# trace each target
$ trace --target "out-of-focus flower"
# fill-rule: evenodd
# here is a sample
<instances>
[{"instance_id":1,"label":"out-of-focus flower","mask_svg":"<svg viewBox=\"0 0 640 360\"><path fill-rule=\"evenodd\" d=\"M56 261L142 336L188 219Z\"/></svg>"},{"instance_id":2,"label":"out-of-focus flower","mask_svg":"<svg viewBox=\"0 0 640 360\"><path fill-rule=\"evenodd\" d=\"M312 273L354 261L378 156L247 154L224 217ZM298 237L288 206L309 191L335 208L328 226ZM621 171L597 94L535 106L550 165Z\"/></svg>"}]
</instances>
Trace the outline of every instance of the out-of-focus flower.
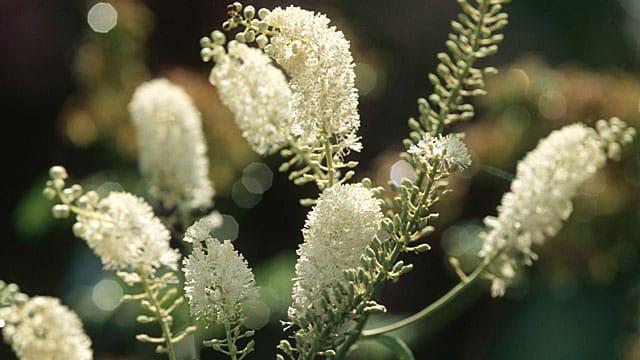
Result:
<instances>
[{"instance_id":1,"label":"out-of-focus flower","mask_svg":"<svg viewBox=\"0 0 640 360\"><path fill-rule=\"evenodd\" d=\"M138 133L139 153L139 167L148 184L150 194L162 201L166 207L185 206L190 209L205 208L210 207L214 193L212 184L208 177L209 163L206 155L207 149L202 130L202 122L199 113L188 94L181 88L165 79L156 79L142 84L136 89L128 108Z\"/></svg>"}]
</instances>

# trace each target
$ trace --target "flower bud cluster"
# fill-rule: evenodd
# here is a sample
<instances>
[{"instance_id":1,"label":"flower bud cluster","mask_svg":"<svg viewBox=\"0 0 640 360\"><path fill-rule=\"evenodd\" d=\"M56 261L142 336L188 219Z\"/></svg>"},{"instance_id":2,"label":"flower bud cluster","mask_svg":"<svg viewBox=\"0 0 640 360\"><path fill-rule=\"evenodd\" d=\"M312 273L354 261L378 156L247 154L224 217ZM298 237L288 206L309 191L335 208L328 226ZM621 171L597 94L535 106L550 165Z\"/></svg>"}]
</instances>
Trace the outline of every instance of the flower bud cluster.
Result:
<instances>
[{"instance_id":1,"label":"flower bud cluster","mask_svg":"<svg viewBox=\"0 0 640 360\"><path fill-rule=\"evenodd\" d=\"M166 208L183 207L190 209L207 208L211 206L214 193L213 185L208 177L209 165L207 154L207 148L203 134L201 117L188 94L181 88L165 79L156 79L141 84L134 93L128 107L134 125L137 131L139 151L139 168L148 185L150 194L161 201Z\"/></svg>"},{"instance_id":2,"label":"flower bud cluster","mask_svg":"<svg viewBox=\"0 0 640 360\"><path fill-rule=\"evenodd\" d=\"M155 216L152 209L143 199L126 192L112 192L102 199L96 191L89 191L83 194L80 185L65 187L66 171L63 167L55 166L50 169L51 180L47 182L44 194L50 198L57 195L62 203L53 206L53 217L68 216L72 211L76 216L76 221L72 228L75 235L85 240L89 246L100 257L105 268L129 271L137 271L141 268L148 273L163 265L175 270L179 256L178 252L169 246L170 234L159 219Z\"/></svg>"},{"instance_id":3,"label":"flower bud cluster","mask_svg":"<svg viewBox=\"0 0 640 360\"><path fill-rule=\"evenodd\" d=\"M296 274L289 316L292 320L305 316L308 309L322 298L322 292L332 288L339 282L346 282L344 274L345 270L358 268L366 247L371 243L380 226L383 216L379 200L374 197L371 190L360 185L344 184L328 188L321 193L314 208L309 212L303 231L304 241L297 251L299 258L296 267Z\"/></svg>"},{"instance_id":4,"label":"flower bud cluster","mask_svg":"<svg viewBox=\"0 0 640 360\"><path fill-rule=\"evenodd\" d=\"M441 166L443 170L456 171L465 169L472 163L466 146L462 140L460 134L449 134L445 136L439 135L433 136L429 133L425 133L423 137L418 143L411 146L407 152L413 156L418 162L423 164L426 169L430 169L434 166Z\"/></svg>"},{"instance_id":5,"label":"flower bud cluster","mask_svg":"<svg viewBox=\"0 0 640 360\"><path fill-rule=\"evenodd\" d=\"M479 255L485 258L497 256L486 276L492 280L492 296L501 296L515 275L515 269L521 264L530 265L538 257L532 249L533 244L542 245L547 237L555 236L573 210L572 199L581 185L606 163L607 154L611 155L613 149L631 143L635 131L618 119L612 119L608 122L603 120L597 123L598 131L580 124L573 124L553 132L539 143L536 149L527 154L518 164L515 180L511 183L511 191L504 195L498 209L498 217L486 217L484 221L489 231L483 234L484 243ZM613 154L615 159L620 154Z\"/></svg>"},{"instance_id":6,"label":"flower bud cluster","mask_svg":"<svg viewBox=\"0 0 640 360\"><path fill-rule=\"evenodd\" d=\"M5 340L10 343L17 356L22 360L63 359L89 360L93 358L90 339L85 333L80 320L76 313L60 303L59 299L50 297L37 296L22 300L19 304L0 308L0 319L6 324L2 329Z\"/></svg>"},{"instance_id":7,"label":"flower bud cluster","mask_svg":"<svg viewBox=\"0 0 640 360\"><path fill-rule=\"evenodd\" d=\"M253 274L246 261L241 254L236 251L229 240L221 242L214 238L209 234L216 224L209 219L205 219L197 222L186 231L185 241L193 244L192 253L183 260L183 271L185 275L185 294L189 302L191 313L197 317L212 322L233 325L244 320L246 307L258 301L258 292Z\"/></svg>"}]
</instances>

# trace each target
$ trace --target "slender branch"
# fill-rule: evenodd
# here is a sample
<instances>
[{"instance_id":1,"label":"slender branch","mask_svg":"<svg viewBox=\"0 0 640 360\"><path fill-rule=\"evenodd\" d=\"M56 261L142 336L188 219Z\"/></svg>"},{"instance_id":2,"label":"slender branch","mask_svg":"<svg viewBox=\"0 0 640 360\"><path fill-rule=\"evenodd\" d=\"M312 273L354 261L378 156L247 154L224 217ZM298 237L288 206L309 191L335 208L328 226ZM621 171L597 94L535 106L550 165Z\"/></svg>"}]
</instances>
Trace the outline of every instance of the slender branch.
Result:
<instances>
[{"instance_id":1,"label":"slender branch","mask_svg":"<svg viewBox=\"0 0 640 360\"><path fill-rule=\"evenodd\" d=\"M143 288L147 294L153 308L158 318L166 345L166 350L168 354L170 360L176 360L176 357L171 334L170 326L166 318L167 314L158 301L154 295L154 289L152 289L152 284L150 284L145 271L142 266L139 270L141 276Z\"/></svg>"},{"instance_id":2,"label":"slender branch","mask_svg":"<svg viewBox=\"0 0 640 360\"><path fill-rule=\"evenodd\" d=\"M361 336L364 337L371 337L397 330L428 318L452 301L466 289L473 284L493 261L499 255L497 254L493 256L495 257L487 258L469 275L444 295L415 314L394 323L377 328L362 331Z\"/></svg>"}]
</instances>

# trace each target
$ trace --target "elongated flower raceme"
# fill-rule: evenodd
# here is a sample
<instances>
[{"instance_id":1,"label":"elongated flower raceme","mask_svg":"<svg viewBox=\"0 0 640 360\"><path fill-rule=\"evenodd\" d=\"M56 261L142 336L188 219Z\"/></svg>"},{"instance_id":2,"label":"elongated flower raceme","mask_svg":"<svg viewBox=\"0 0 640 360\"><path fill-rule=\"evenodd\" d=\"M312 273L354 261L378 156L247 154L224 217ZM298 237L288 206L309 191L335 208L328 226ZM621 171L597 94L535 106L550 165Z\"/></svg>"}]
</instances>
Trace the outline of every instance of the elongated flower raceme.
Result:
<instances>
[{"instance_id":1,"label":"elongated flower raceme","mask_svg":"<svg viewBox=\"0 0 640 360\"><path fill-rule=\"evenodd\" d=\"M308 11L292 5L284 9L279 7L264 16L263 20L265 24L276 29L269 44L265 46L265 52L279 64L289 76L292 93L290 108L294 129L294 134L302 138L304 143L311 145L320 144L333 138L339 153L362 149L356 133L360 124L358 109L358 94L355 85L354 65L349 43L341 32L328 25L330 21L325 15Z\"/></svg>"},{"instance_id":2,"label":"elongated flower raceme","mask_svg":"<svg viewBox=\"0 0 640 360\"><path fill-rule=\"evenodd\" d=\"M260 50L232 40L228 45L228 52L224 52L222 48L218 48L219 53L215 58L216 64L211 71L210 78L211 83L216 86L221 100L235 115L235 120L242 131L245 138L256 152L263 155L279 150L286 144L286 136L290 133L289 116L289 103L291 96L291 92L284 74L272 64L271 59Z\"/></svg>"},{"instance_id":3,"label":"elongated flower raceme","mask_svg":"<svg viewBox=\"0 0 640 360\"><path fill-rule=\"evenodd\" d=\"M150 194L163 202L166 207L181 205L191 209L210 207L214 193L212 184L208 177L209 163L206 155L207 149L203 135L201 117L188 94L181 88L165 79L157 79L142 84L136 90L128 107L133 122L137 130L139 147L139 167L148 184Z\"/></svg>"},{"instance_id":4,"label":"elongated flower raceme","mask_svg":"<svg viewBox=\"0 0 640 360\"><path fill-rule=\"evenodd\" d=\"M185 235L185 241L192 243L193 247L192 254L183 260L185 279L185 293L190 305L191 314L208 321L231 325L244 320L246 307L258 301L258 294L253 273L251 272L245 259L234 248L231 242L227 240L222 243L208 234L214 227L213 221L201 220L189 228Z\"/></svg>"},{"instance_id":5,"label":"elongated flower raceme","mask_svg":"<svg viewBox=\"0 0 640 360\"><path fill-rule=\"evenodd\" d=\"M126 192L112 192L106 197L99 200L95 192L89 192L78 200L85 207L77 213L76 222L73 226L74 233L88 244L100 258L105 268L136 272L141 268L146 272L151 272L163 265L176 270L179 257L178 251L169 247L170 234L159 219L155 216L151 207L142 199Z\"/></svg>"},{"instance_id":6,"label":"elongated flower raceme","mask_svg":"<svg viewBox=\"0 0 640 360\"><path fill-rule=\"evenodd\" d=\"M317 301L319 301L323 290L330 288L345 279L343 274L345 270L356 268L360 265L360 259L366 246L370 244L378 229L383 216L378 199L373 198L371 190L359 185L335 185L322 193L313 209L309 212L303 232L304 240L297 252L299 257L296 267L296 274L291 306L289 310L289 317L294 319L305 315L307 310Z\"/></svg>"},{"instance_id":7,"label":"elongated flower raceme","mask_svg":"<svg viewBox=\"0 0 640 360\"><path fill-rule=\"evenodd\" d=\"M0 309L0 318L7 323L2 330L4 337L8 340L19 359L24 360L40 360L44 359L59 360L75 359L80 360L89 360L93 358L90 339L85 333L80 320L76 313L60 303L58 298L36 296L29 299L23 304Z\"/></svg>"},{"instance_id":8,"label":"elongated flower raceme","mask_svg":"<svg viewBox=\"0 0 640 360\"><path fill-rule=\"evenodd\" d=\"M501 296L514 276L516 267L521 262L529 266L537 257L531 248L533 244L542 245L546 238L556 235L572 211L572 199L581 185L606 163L607 157L619 156L620 147L631 142L635 133L634 128L627 128L623 122L615 118L608 122L602 120L598 122L598 131L580 124L570 125L553 132L546 138L518 164L516 177L511 186L511 191L504 195L498 209L498 216L484 218L489 231L483 235L484 243L479 255L483 257L493 257L499 254L486 275L492 280L492 296Z\"/></svg>"}]
</instances>

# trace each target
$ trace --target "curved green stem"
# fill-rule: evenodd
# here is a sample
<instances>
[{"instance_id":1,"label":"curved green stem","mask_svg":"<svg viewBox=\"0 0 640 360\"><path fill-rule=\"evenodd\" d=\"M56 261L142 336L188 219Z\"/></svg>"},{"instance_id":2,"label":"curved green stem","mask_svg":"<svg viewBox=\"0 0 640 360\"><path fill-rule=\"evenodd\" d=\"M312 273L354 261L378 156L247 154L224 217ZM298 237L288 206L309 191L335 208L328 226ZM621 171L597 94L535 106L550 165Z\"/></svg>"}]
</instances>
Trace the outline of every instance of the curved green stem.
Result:
<instances>
[{"instance_id":1,"label":"curved green stem","mask_svg":"<svg viewBox=\"0 0 640 360\"><path fill-rule=\"evenodd\" d=\"M462 79L464 79L468 76L473 64L476 59L473 55L480 47L482 26L484 25L484 15L488 12L491 1L489 0L485 0L481 2L479 1L480 6L478 10L480 15L478 25L474 30L474 37L472 46L472 51L467 55L463 62L464 64L463 70L457 78L458 81L455 87L451 90L450 95L446 100L445 106L441 107L438 117L438 125L432 135L440 134L444 129L445 121L450 112L451 105L463 89L463 83Z\"/></svg>"},{"instance_id":2,"label":"curved green stem","mask_svg":"<svg viewBox=\"0 0 640 360\"><path fill-rule=\"evenodd\" d=\"M167 320L168 313L162 308L155 295L146 273L142 267L139 270L142 283L144 289L152 306L160 324L163 335L166 345L166 350L170 360L176 360L176 357L172 339L172 336L169 323Z\"/></svg>"},{"instance_id":3,"label":"curved green stem","mask_svg":"<svg viewBox=\"0 0 640 360\"><path fill-rule=\"evenodd\" d=\"M394 323L377 328L362 331L361 336L364 337L371 337L383 334L400 329L426 319L448 304L480 278L480 276L499 254L497 254L493 257L487 258L469 275L444 295L415 314Z\"/></svg>"}]
</instances>

